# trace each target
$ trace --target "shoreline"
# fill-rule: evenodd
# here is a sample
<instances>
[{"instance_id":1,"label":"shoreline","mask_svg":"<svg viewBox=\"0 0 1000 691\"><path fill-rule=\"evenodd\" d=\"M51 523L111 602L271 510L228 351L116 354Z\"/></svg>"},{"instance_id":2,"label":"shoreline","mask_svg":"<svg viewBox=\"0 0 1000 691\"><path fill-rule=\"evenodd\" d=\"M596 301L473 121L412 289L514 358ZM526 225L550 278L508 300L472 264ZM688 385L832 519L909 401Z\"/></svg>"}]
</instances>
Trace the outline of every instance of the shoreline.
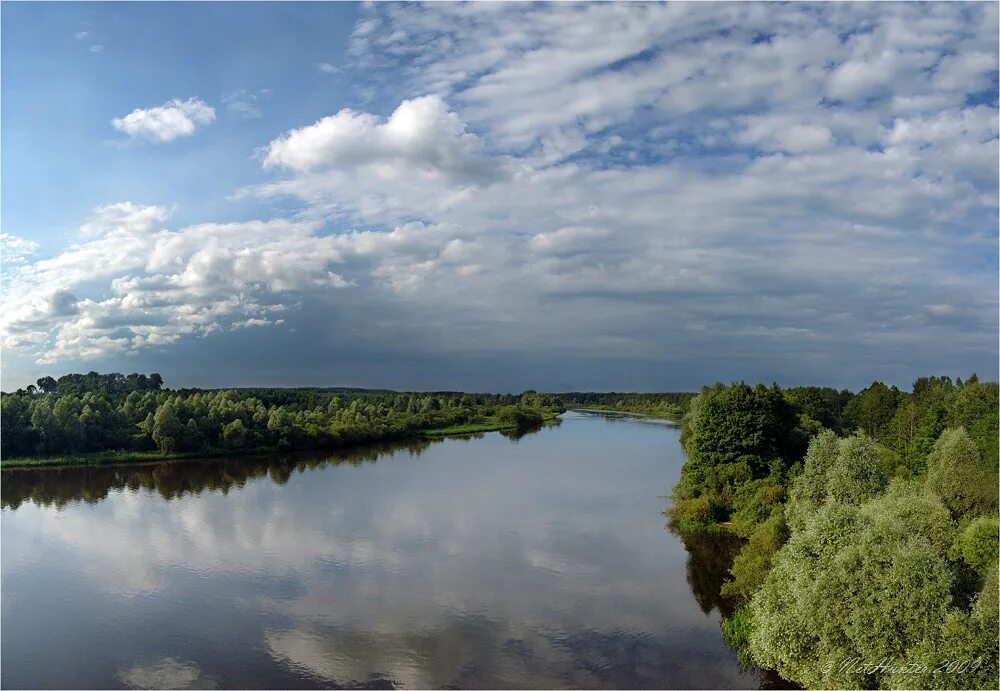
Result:
<instances>
[{"instance_id":1,"label":"shoreline","mask_svg":"<svg viewBox=\"0 0 1000 691\"><path fill-rule=\"evenodd\" d=\"M567 407L567 411L579 412L606 413L652 419L661 420L665 420L679 424L684 414L676 415L672 415L621 410L610 408L602 408L582 406L575 406L571 407Z\"/></svg>"},{"instance_id":2,"label":"shoreline","mask_svg":"<svg viewBox=\"0 0 1000 691\"><path fill-rule=\"evenodd\" d=\"M226 457L242 457L271 455L277 453L320 451L335 451L362 448L381 444L402 443L424 439L460 438L488 432L502 432L516 429L516 425L506 425L494 421L415 431L415 434L335 447L322 446L283 448L273 446L238 449L212 449L168 454L152 451L102 451L59 456L31 456L0 459L0 470L35 469L42 468L49 469L168 462L184 460L211 459ZM559 414L543 415L542 427L550 425L559 418Z\"/></svg>"}]
</instances>

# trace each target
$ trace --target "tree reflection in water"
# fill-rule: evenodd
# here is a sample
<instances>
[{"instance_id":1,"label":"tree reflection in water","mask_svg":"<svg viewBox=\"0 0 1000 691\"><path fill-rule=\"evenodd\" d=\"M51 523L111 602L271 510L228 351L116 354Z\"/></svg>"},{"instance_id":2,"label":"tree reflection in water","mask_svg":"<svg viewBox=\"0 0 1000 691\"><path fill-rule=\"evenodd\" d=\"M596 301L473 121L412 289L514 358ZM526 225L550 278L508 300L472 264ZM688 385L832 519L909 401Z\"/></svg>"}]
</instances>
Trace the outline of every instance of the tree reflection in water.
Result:
<instances>
[{"instance_id":1,"label":"tree reflection in water","mask_svg":"<svg viewBox=\"0 0 1000 691\"><path fill-rule=\"evenodd\" d=\"M411 456L417 457L432 444L442 440L420 439L402 443L371 445L333 453L303 452L274 455L215 458L121 465L56 468L16 469L2 471L0 498L3 507L15 509L27 501L40 505L60 508L71 502L80 501L95 504L106 498L111 491L145 489L169 500L206 491L226 493L231 489L245 486L249 482L267 477L276 485L284 485L293 474L330 465L356 465L375 462L381 455L392 452L407 452Z\"/></svg>"},{"instance_id":2,"label":"tree reflection in water","mask_svg":"<svg viewBox=\"0 0 1000 691\"><path fill-rule=\"evenodd\" d=\"M62 507L71 502L80 501L95 504L106 498L111 491L145 489L169 500L206 491L225 493L234 488L242 487L251 481L266 477L278 485L284 485L293 474L332 465L372 463L384 454L404 452L414 457L420 456L431 444L440 443L444 438L437 438L369 445L332 452L302 452L117 465L76 466L61 468L29 468L4 470L0 476L0 506L15 509L27 501L43 506ZM529 429L505 430L500 433L515 442L525 436L541 430L541 426ZM479 433L457 438L468 441L482 438L483 434Z\"/></svg>"},{"instance_id":3,"label":"tree reflection in water","mask_svg":"<svg viewBox=\"0 0 1000 691\"><path fill-rule=\"evenodd\" d=\"M717 609L722 617L730 617L738 604L734 599L721 594L722 584L731 578L730 569L745 540L728 531L700 532L685 534L668 525L667 529L682 541L688 555L686 566L687 580L692 593L700 608L706 615ZM802 688L783 678L775 671L744 664L740 655L740 666L744 669L752 669L760 675L760 689L797 689Z\"/></svg>"}]
</instances>

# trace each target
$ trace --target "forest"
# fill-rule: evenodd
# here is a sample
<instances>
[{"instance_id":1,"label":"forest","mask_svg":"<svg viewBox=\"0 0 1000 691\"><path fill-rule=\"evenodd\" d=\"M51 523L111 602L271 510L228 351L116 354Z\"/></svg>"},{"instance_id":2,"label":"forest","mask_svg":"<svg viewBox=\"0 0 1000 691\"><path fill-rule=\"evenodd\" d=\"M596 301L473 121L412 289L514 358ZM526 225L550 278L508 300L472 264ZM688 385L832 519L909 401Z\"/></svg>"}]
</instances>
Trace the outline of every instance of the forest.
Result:
<instances>
[{"instance_id":1,"label":"forest","mask_svg":"<svg viewBox=\"0 0 1000 691\"><path fill-rule=\"evenodd\" d=\"M744 662L775 670L784 678L811 688L996 688L998 673L998 385L973 376L964 381L941 377L919 378L908 393L876 382L856 395L813 387L790 389L739 384L706 386L691 402L682 422L682 443L688 456L666 512L672 529L683 537L692 559L721 561L717 580L702 578L692 589L721 610L723 635Z\"/></svg>"},{"instance_id":2,"label":"forest","mask_svg":"<svg viewBox=\"0 0 1000 691\"><path fill-rule=\"evenodd\" d=\"M0 407L2 430L0 452L4 466L26 465L44 458L59 462L95 460L95 455L123 461L146 456L160 458L223 451L231 453L255 450L328 449L429 435L532 429L564 410L558 398L530 391L519 394L471 394L451 392L407 393L358 390L289 389L171 390L163 388L163 378L158 375L92 373L40 378L36 384L1 396Z\"/></svg>"}]
</instances>

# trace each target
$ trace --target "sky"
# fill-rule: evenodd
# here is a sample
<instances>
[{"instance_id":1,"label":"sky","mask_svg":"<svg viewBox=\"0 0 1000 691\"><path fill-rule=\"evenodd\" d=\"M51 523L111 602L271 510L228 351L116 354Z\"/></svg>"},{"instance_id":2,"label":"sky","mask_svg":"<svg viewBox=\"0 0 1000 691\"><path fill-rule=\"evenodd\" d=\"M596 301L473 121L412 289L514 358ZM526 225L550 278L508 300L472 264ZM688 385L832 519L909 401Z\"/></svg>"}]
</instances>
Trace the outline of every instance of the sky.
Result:
<instances>
[{"instance_id":1,"label":"sky","mask_svg":"<svg viewBox=\"0 0 1000 691\"><path fill-rule=\"evenodd\" d=\"M694 390L707 382L739 380L861 388L876 379L903 387L928 374L997 378L998 346L998 5L994 3L351 4L347 3L4 3L0 7L0 173L2 388L10 391L43 376L78 371L161 372L168 386L347 386L494 391L547 390Z\"/></svg>"}]
</instances>

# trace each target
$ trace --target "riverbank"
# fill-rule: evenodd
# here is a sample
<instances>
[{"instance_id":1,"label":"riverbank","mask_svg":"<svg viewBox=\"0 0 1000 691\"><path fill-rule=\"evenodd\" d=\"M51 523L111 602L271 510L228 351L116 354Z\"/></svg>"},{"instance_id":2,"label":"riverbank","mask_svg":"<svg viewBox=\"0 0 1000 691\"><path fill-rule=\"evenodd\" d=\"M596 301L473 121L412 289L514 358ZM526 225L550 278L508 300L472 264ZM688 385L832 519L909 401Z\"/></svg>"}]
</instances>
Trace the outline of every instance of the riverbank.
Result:
<instances>
[{"instance_id":1,"label":"riverbank","mask_svg":"<svg viewBox=\"0 0 1000 691\"><path fill-rule=\"evenodd\" d=\"M574 405L567 410L600 413L606 413L660 419L680 423L684 414L682 410L666 410L654 408L631 408L627 409L609 408L598 405Z\"/></svg>"},{"instance_id":2,"label":"riverbank","mask_svg":"<svg viewBox=\"0 0 1000 691\"><path fill-rule=\"evenodd\" d=\"M66 467L158 462L205 458L213 458L239 456L254 456L291 451L323 450L329 447L296 448L292 449L273 446L238 449L213 449L167 454L154 451L106 451L45 457L35 456L0 459L0 470L23 468L56 467ZM481 422L420 430L413 434L396 438L343 446L329 449L334 450L360 448L390 441L403 441L415 439L435 439L466 436L495 431L503 432L517 430L517 425L504 422L496 418L489 418ZM558 419L559 413L548 412L542 413L542 425L551 424Z\"/></svg>"},{"instance_id":3,"label":"riverbank","mask_svg":"<svg viewBox=\"0 0 1000 691\"><path fill-rule=\"evenodd\" d=\"M444 428L430 429L422 432L420 436L427 438L435 438L465 436L496 431L510 431L518 429L518 425L502 422L495 417L479 423L472 423L456 425ZM554 422L559 418L559 413L545 412L541 414L543 426Z\"/></svg>"}]
</instances>

